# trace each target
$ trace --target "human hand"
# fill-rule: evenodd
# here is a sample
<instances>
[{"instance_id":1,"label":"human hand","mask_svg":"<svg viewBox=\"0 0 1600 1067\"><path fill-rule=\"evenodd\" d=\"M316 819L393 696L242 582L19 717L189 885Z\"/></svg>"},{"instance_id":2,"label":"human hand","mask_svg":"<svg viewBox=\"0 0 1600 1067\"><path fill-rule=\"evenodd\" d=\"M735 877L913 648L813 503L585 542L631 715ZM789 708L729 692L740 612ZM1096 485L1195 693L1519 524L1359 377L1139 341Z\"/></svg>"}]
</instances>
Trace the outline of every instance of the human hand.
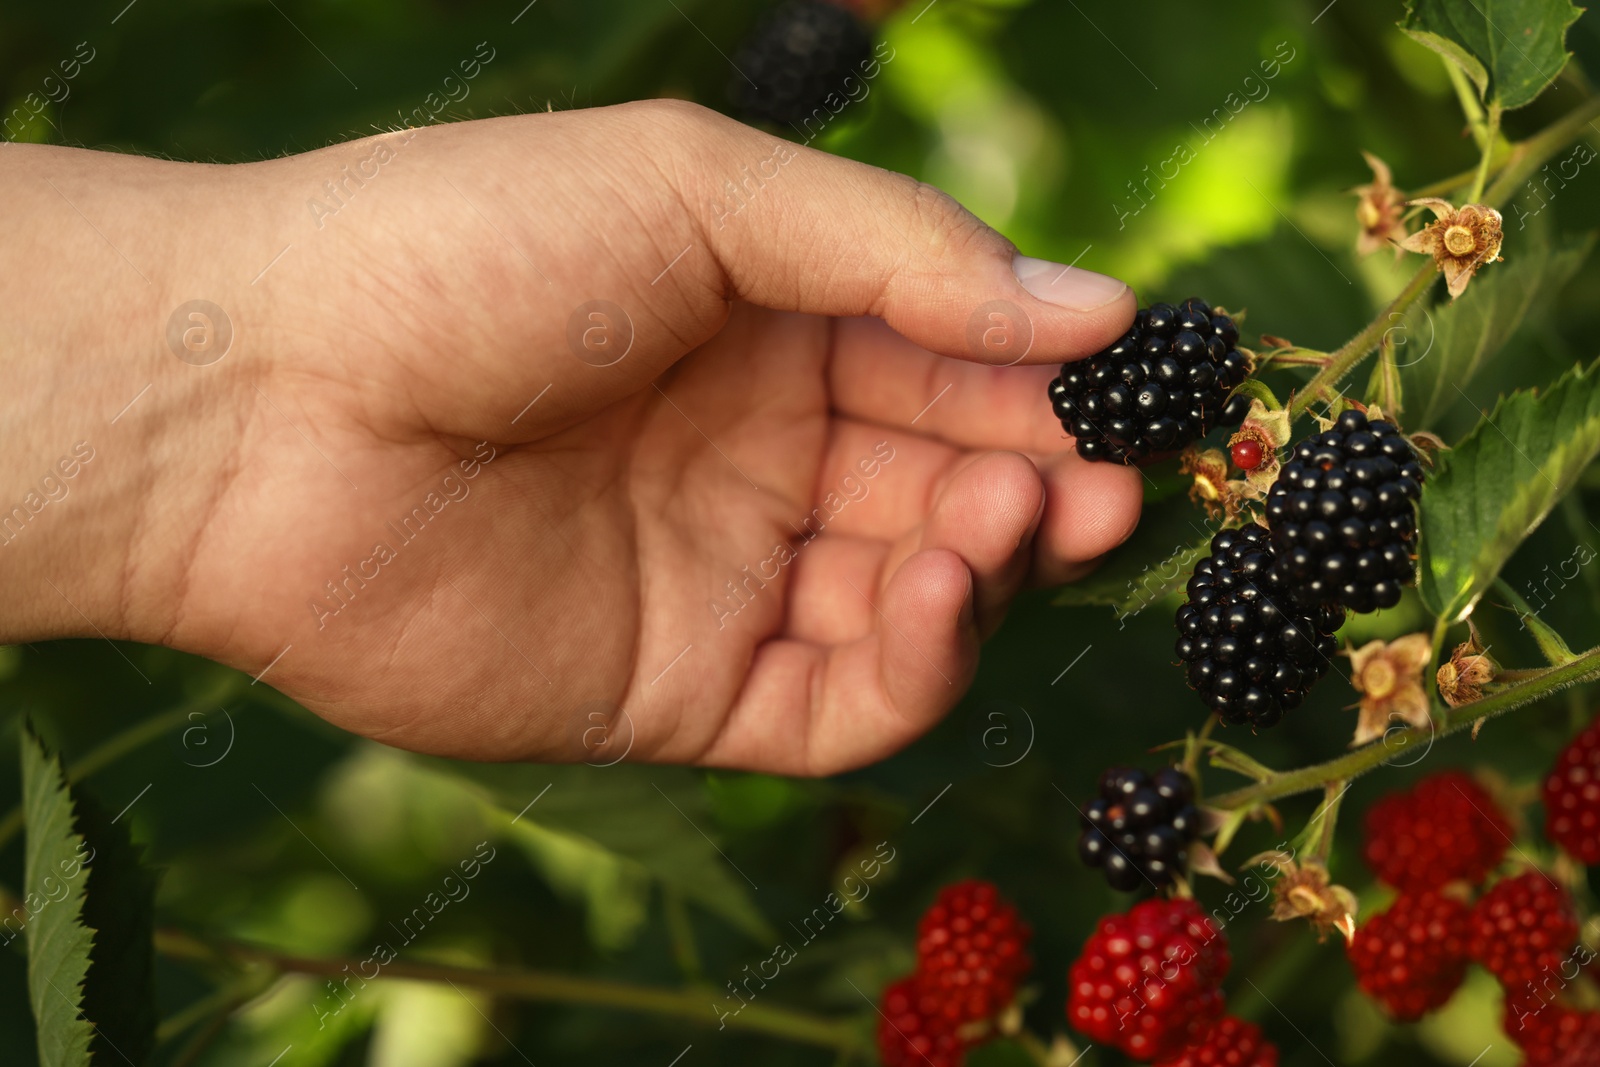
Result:
<instances>
[{"instance_id":1,"label":"human hand","mask_svg":"<svg viewBox=\"0 0 1600 1067\"><path fill-rule=\"evenodd\" d=\"M30 516L0 549L0 569L16 601L6 639L101 633L191 650L257 675L343 728L402 747L469 759L594 759L595 729L631 759L822 775L890 755L947 713L972 679L980 643L1022 586L1072 581L1133 529L1142 495L1136 470L1081 461L1052 416L1044 391L1057 363L1102 349L1133 321L1133 292L1104 276L1028 260L951 200L907 178L788 144L687 104L650 103L405 130L281 160L220 168L16 145L0 161L0 185L31 228L4 252L0 326L14 341L14 402L35 414L13 427L7 500L17 499L79 437L95 450L60 503ZM175 358L165 339L175 308L199 297L215 302L235 332L222 358L199 366ZM984 347L992 301L1017 332ZM191 362L213 358L220 335L200 333Z\"/></svg>"}]
</instances>

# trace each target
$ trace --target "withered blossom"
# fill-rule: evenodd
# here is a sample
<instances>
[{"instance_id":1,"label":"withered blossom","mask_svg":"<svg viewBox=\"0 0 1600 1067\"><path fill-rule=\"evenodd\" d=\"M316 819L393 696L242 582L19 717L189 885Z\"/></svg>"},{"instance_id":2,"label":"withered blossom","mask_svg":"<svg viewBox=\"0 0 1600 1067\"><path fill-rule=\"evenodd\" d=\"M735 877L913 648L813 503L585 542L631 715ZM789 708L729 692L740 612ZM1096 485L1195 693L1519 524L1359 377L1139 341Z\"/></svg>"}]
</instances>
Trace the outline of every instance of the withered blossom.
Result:
<instances>
[{"instance_id":1,"label":"withered blossom","mask_svg":"<svg viewBox=\"0 0 1600 1067\"><path fill-rule=\"evenodd\" d=\"M1398 718L1412 727L1425 726L1430 720L1430 703L1422 683L1422 673L1431 658L1431 639L1426 633L1413 633L1391 642L1375 640L1359 648L1347 652L1351 660L1351 684L1361 694L1359 719L1354 744L1360 745L1384 736L1391 719Z\"/></svg>"},{"instance_id":2,"label":"withered blossom","mask_svg":"<svg viewBox=\"0 0 1600 1067\"><path fill-rule=\"evenodd\" d=\"M1357 245L1357 253L1364 256L1390 245L1405 237L1405 228L1402 221L1404 202L1403 194L1393 186L1390 168L1379 158L1368 152L1362 153L1374 173L1374 181L1352 190L1359 198L1356 215L1360 230Z\"/></svg>"},{"instance_id":3,"label":"withered blossom","mask_svg":"<svg viewBox=\"0 0 1600 1067\"><path fill-rule=\"evenodd\" d=\"M1438 268L1444 275L1452 298L1459 297L1478 270L1485 264L1498 261L1503 239L1502 218L1498 211L1483 204L1468 204L1458 209L1440 198L1422 198L1407 203L1428 207L1438 217L1402 241L1400 247L1409 251L1432 255Z\"/></svg>"}]
</instances>

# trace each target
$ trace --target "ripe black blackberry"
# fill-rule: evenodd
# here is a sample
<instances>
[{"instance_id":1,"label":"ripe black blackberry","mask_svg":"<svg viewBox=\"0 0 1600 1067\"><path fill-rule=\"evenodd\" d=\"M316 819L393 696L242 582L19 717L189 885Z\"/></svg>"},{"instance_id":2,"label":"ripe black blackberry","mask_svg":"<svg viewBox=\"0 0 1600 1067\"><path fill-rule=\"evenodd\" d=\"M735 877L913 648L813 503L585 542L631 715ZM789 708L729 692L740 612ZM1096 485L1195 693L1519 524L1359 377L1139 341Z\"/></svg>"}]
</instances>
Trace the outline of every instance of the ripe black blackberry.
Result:
<instances>
[{"instance_id":1,"label":"ripe black blackberry","mask_svg":"<svg viewBox=\"0 0 1600 1067\"><path fill-rule=\"evenodd\" d=\"M1134 325L1120 341L1088 359L1065 364L1048 389L1054 410L1066 430L1076 438L1077 452L1086 459L1133 464L1153 453L1182 448L1221 424L1238 424L1248 409L1248 399L1229 395L1249 375L1249 360L1234 347L1240 335L1234 321L1195 296L1176 307L1162 302L1138 311Z\"/></svg>"},{"instance_id":2,"label":"ripe black blackberry","mask_svg":"<svg viewBox=\"0 0 1600 1067\"><path fill-rule=\"evenodd\" d=\"M1249 525L1218 533L1211 541L1211 554L1197 564L1187 586L1188 601L1177 611L1177 654L1186 666L1188 682L1226 723L1264 728L1277 724L1286 711L1299 705L1312 684L1326 672L1337 647L1333 635L1344 619L1344 609L1336 604L1316 604L1292 587L1266 528Z\"/></svg>"},{"instance_id":3,"label":"ripe black blackberry","mask_svg":"<svg viewBox=\"0 0 1600 1067\"><path fill-rule=\"evenodd\" d=\"M872 55L872 35L854 13L826 0L789 0L764 17L738 47L731 62L740 73L730 83L729 94L735 111L745 120L791 126L813 116L831 94L846 98L849 78L856 77Z\"/></svg>"},{"instance_id":4,"label":"ripe black blackberry","mask_svg":"<svg viewBox=\"0 0 1600 1067\"><path fill-rule=\"evenodd\" d=\"M1288 579L1309 598L1363 612L1394 606L1416 573L1412 551L1416 537L1415 502L1420 495L1424 472L1415 449L1391 422L1369 420L1365 413L1351 409L1340 414L1333 429L1299 442L1266 498L1266 516Z\"/></svg>"},{"instance_id":5,"label":"ripe black blackberry","mask_svg":"<svg viewBox=\"0 0 1600 1067\"><path fill-rule=\"evenodd\" d=\"M1159 889L1170 884L1186 869L1189 845L1199 836L1200 822L1193 783L1187 774L1172 767L1151 776L1135 768L1111 768L1100 777L1099 795L1082 810L1082 832L1078 844L1079 856L1087 866L1101 869L1112 888L1128 892L1148 883Z\"/></svg>"}]
</instances>

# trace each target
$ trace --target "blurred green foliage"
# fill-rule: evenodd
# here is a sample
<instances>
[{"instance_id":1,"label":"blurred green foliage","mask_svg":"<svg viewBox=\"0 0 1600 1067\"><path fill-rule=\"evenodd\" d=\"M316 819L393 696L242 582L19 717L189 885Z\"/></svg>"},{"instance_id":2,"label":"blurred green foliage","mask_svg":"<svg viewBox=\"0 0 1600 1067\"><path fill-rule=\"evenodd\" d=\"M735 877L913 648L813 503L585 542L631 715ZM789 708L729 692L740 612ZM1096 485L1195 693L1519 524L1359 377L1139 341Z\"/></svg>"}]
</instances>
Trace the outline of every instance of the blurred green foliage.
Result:
<instances>
[{"instance_id":1,"label":"blurred green foliage","mask_svg":"<svg viewBox=\"0 0 1600 1067\"><path fill-rule=\"evenodd\" d=\"M823 783L655 768L474 767L412 757L346 736L259 686L235 688L222 710L178 719L84 783L87 792L124 818L161 872L157 924L307 955L366 956L387 941L413 961L516 967L703 991L704 1019L519 1002L445 985L378 981L344 1003L320 978L216 990L207 967L159 961L155 991L170 1033L153 1062L172 1064L211 1006L246 1001L200 1063L444 1067L466 1063L829 1064L830 1052L713 1025L725 989L883 840L896 852L865 898L798 954L762 1000L872 1024L866 999L910 966L915 919L940 884L969 874L996 880L1034 924L1035 991L1028 1022L1044 1034L1061 1028L1066 966L1098 916L1123 904L1076 862L1073 805L1108 763L1138 760L1203 719L1171 660L1170 601L1114 619L1104 607L1052 607L1043 593L1024 600L988 647L977 685L944 725L895 759ZM1471 168L1477 155L1438 57L1395 30L1400 3L1077 4L1058 0L914 0L880 29L895 51L869 95L822 135L820 147L926 178L950 191L1029 253L1124 275L1147 301L1196 294L1250 312L1245 329L1329 349L1357 331L1414 266L1382 255L1356 260L1350 187L1368 179L1359 148L1388 159L1403 189ZM295 152L398 124L484 41L495 55L446 119L593 106L662 94L720 103L732 50L759 10L739 0L420 0L113 0L111 4L13 5L0 15L0 92L13 138L205 160L244 161ZM1232 1010L1265 1025L1289 1066L1511 1065L1481 975L1447 1013L1418 1028L1391 1028L1352 990L1340 949L1254 913L1233 926ZM164 650L91 641L30 645L1 655L0 798L17 798L18 724L28 716L70 766L105 741L205 690L226 671ZM1597 353L1600 265L1589 260L1511 340L1510 349L1432 414L1441 433L1458 436L1507 387L1546 382ZM1534 782L1594 696L1581 689L1428 755L1428 770L1487 756L1511 782ZM1278 731L1229 738L1272 767L1297 766L1341 752L1353 727L1352 692L1334 676ZM1547 583L1550 565L1597 541L1593 475L1517 553L1506 576L1516 589ZM1150 518L1126 575L1196 539L1199 518L1170 466L1150 470ZM0 954L0 1059L34 1062L21 941ZM1600 569L1550 593L1545 616L1579 648L1600 643ZM1600 174L1587 170L1543 209L1541 224L1568 241L1600 223ZM406 921L483 843L495 856L410 939ZM1506 124L1519 137L1568 110L1583 92L1579 69ZM1410 596L1398 609L1350 625L1351 641L1408 632L1424 620ZM1503 662L1535 663L1533 642L1504 621L1482 620ZM1396 766L1357 782L1347 813L1423 772ZM1361 889L1354 814L1340 828L1335 871ZM1506 259L1514 264L1536 189L1507 211ZM1591 17L1572 29L1580 66L1595 70L1600 40ZM0 884L21 884L23 850L14 836L0 853ZM1241 857L1280 840L1271 826L1250 826L1235 847ZM1021 1062L1003 1043L974 1056L976 1065ZM1305 819L1314 797L1281 805L1292 827Z\"/></svg>"}]
</instances>

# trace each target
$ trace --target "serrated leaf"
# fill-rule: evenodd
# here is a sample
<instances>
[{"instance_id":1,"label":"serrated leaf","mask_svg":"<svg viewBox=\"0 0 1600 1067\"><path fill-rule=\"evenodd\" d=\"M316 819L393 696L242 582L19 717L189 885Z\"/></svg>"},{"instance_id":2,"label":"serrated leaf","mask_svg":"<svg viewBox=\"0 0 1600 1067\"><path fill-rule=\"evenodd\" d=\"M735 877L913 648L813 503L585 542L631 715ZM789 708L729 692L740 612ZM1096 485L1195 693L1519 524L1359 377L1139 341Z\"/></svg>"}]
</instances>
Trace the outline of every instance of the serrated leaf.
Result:
<instances>
[{"instance_id":1,"label":"serrated leaf","mask_svg":"<svg viewBox=\"0 0 1600 1067\"><path fill-rule=\"evenodd\" d=\"M1566 30L1583 12L1568 0L1409 0L1400 28L1412 38L1460 66L1485 100L1496 102L1508 111L1531 103L1559 74L1570 56L1565 47Z\"/></svg>"},{"instance_id":2,"label":"serrated leaf","mask_svg":"<svg viewBox=\"0 0 1600 1067\"><path fill-rule=\"evenodd\" d=\"M549 786L522 818L554 831L585 840L636 864L656 879L679 890L682 895L758 940L769 940L773 930L752 901L745 878L718 849L710 836L714 831L703 788L691 771L620 763L607 767L461 763L430 759L431 767L486 787L501 807L516 813Z\"/></svg>"},{"instance_id":3,"label":"serrated leaf","mask_svg":"<svg viewBox=\"0 0 1600 1067\"><path fill-rule=\"evenodd\" d=\"M1542 226L1527 231L1529 238L1511 258L1479 276L1460 298L1436 307L1418 307L1393 334L1394 351L1413 411L1407 422L1412 429L1431 428L1452 404L1463 398L1465 389L1485 363L1508 342L1540 300L1557 294L1588 257L1595 243L1595 235L1565 236L1552 243Z\"/></svg>"},{"instance_id":4,"label":"serrated leaf","mask_svg":"<svg viewBox=\"0 0 1600 1067\"><path fill-rule=\"evenodd\" d=\"M1441 457L1441 469L1424 483L1420 511L1421 542L1420 589L1424 601L1435 614L1455 622L1467 615L1520 544L1534 531L1600 450L1600 371L1579 367L1565 375L1547 391L1523 390L1509 395L1456 448Z\"/></svg>"},{"instance_id":5,"label":"serrated leaf","mask_svg":"<svg viewBox=\"0 0 1600 1067\"><path fill-rule=\"evenodd\" d=\"M87 975L93 934L82 918L86 887L86 860L92 857L83 838L74 831L74 806L58 758L49 754L31 730L23 729L21 739L23 806L26 831L23 906L27 913L28 979L29 997L36 1028L37 1055L40 1067L89 1067L93 1027L82 1012L83 985Z\"/></svg>"},{"instance_id":6,"label":"serrated leaf","mask_svg":"<svg viewBox=\"0 0 1600 1067\"><path fill-rule=\"evenodd\" d=\"M77 796L77 825L93 854L82 917L93 933L90 963L83 989L83 1010L96 1028L91 1050L95 1064L145 1064L155 1044L157 1008L154 996L153 918L156 878L142 863L142 850L132 843L125 824L117 825L91 797Z\"/></svg>"}]
</instances>

